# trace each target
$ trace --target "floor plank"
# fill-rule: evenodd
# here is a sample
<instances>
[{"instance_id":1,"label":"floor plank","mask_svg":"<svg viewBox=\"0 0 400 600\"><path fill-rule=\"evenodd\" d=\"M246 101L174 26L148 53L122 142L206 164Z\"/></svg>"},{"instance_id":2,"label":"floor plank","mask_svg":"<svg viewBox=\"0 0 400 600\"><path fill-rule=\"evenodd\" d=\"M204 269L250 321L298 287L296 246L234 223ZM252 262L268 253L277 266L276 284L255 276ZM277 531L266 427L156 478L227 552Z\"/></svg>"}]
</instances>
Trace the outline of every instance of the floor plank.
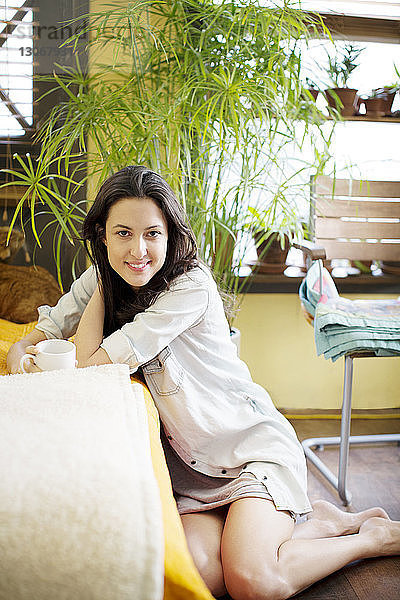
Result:
<instances>
[{"instance_id":1,"label":"floor plank","mask_svg":"<svg viewBox=\"0 0 400 600\"><path fill-rule=\"evenodd\" d=\"M345 572L338 572L316 583L303 592L293 597L297 600L360 600L359 597L346 577Z\"/></svg>"},{"instance_id":2,"label":"floor plank","mask_svg":"<svg viewBox=\"0 0 400 600\"><path fill-rule=\"evenodd\" d=\"M349 566L343 569L343 573L360 600L395 600L400 598L400 557L392 557L390 558L379 558L362 561L353 568L353 566Z\"/></svg>"}]
</instances>

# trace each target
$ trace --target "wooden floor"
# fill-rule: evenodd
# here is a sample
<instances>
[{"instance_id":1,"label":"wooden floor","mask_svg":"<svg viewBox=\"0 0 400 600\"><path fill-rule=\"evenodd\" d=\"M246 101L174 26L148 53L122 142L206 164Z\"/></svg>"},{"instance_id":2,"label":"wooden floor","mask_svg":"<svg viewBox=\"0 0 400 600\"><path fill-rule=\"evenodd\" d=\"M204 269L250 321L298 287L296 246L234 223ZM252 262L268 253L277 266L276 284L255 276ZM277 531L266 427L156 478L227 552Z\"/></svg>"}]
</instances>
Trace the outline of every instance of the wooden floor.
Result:
<instances>
[{"instance_id":1,"label":"wooden floor","mask_svg":"<svg viewBox=\"0 0 400 600\"><path fill-rule=\"evenodd\" d=\"M388 513L391 519L400 520L400 448L397 444L353 446L350 451L348 483L353 496L352 505L346 510L357 511L373 506L382 506ZM389 557L364 560L351 564L310 587L305 591L295 596L296 600L400 600L400 557ZM340 421L334 419L296 420L291 421L297 432L299 439L321 436L339 435ZM357 419L352 422L352 434L393 433L400 433L400 419ZM336 492L326 481L313 466L309 464L308 484L310 500L321 498L328 500L338 506L343 508ZM326 464L337 473L338 447L326 447L319 454ZM223 600L229 600L229 596L225 596Z\"/></svg>"}]
</instances>

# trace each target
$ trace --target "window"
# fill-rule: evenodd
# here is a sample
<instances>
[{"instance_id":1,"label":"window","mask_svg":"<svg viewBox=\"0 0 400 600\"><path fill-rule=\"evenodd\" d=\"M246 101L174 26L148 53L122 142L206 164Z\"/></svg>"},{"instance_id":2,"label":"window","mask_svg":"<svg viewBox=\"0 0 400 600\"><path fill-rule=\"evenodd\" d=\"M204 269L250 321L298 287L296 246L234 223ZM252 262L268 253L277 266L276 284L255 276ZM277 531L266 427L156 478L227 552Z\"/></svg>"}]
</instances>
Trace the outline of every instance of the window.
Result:
<instances>
[{"instance_id":1,"label":"window","mask_svg":"<svg viewBox=\"0 0 400 600\"><path fill-rule=\"evenodd\" d=\"M69 38L75 30L74 24L67 22L89 11L89 0L83 0L78 3L73 0L63 0L59 2L52 0L0 0L0 168L11 168L18 171L19 165L13 158L14 152L23 155L28 153L34 158L37 154L34 135L39 129L42 121L54 105L62 102L64 98L60 92L45 95L47 91L53 87L50 77L59 63L65 66L75 65L75 56L70 48L61 47L62 42ZM0 191L0 215L3 225L9 223L15 207L21 197L22 186L8 186ZM44 248L37 250L34 261L56 275L52 253L52 228L48 227L42 240ZM63 269L70 274L73 255L66 244L61 253L65 262ZM36 250L36 244L29 226L25 228L28 249L31 254ZM87 59L85 48L80 53L80 62L82 69L86 69ZM15 264L26 264L21 251L14 259ZM9 173L0 173L1 183L12 180ZM24 209L22 218L25 226L30 217L29 211ZM48 222L49 217L42 215L40 224L43 229ZM65 282L67 286L70 281L66 275Z\"/></svg>"},{"instance_id":2,"label":"window","mask_svg":"<svg viewBox=\"0 0 400 600\"><path fill-rule=\"evenodd\" d=\"M50 76L56 68L56 63L67 65L74 65L74 56L71 49L60 45L74 32L74 27L69 24L69 20L88 11L88 1L82 1L77 9L74 0L63 0L63 2L54 2L50 0L0 0L0 141L6 141L14 146L22 142L29 142L41 118L61 98L53 97L49 100L45 99L37 105L37 100L51 85L36 76ZM85 55L81 66L85 67Z\"/></svg>"},{"instance_id":3,"label":"window","mask_svg":"<svg viewBox=\"0 0 400 600\"><path fill-rule=\"evenodd\" d=\"M354 40L363 49L360 55L359 65L352 73L347 86L356 88L361 98L366 98L374 89L400 83L400 2L357 0L353 2L332 0L319 2L301 2L301 7L311 11L330 12L337 17L346 12L345 19L330 20L326 19L336 43L340 45L340 40ZM335 126L330 149L333 159L326 167L327 173L335 167L337 177L375 180L399 180L400 164L398 145L400 130L400 95L398 92L392 105L392 117L366 120L364 105L360 105L360 117L349 118ZM310 78L321 92L331 86L326 71L329 54L333 52L333 44L325 39L316 39L302 48L302 63L303 79ZM313 145L303 145L301 153L293 143L286 148L285 175L290 178L297 170L302 161L310 163L313 155ZM286 270L285 274L298 277L302 259L300 251L291 250L287 262L297 266ZM300 195L296 201L299 220L308 221L308 205ZM306 169L303 173L298 173L292 182L308 188L309 174ZM317 99L317 106L327 114L325 96L320 93ZM336 276L345 276L349 271L345 268L336 270ZM299 140L303 134L303 129L299 123ZM330 125L328 121L325 129L328 136ZM256 259L254 251L250 259Z\"/></svg>"},{"instance_id":4,"label":"window","mask_svg":"<svg viewBox=\"0 0 400 600\"><path fill-rule=\"evenodd\" d=\"M27 6L26 0L0 0L1 29L0 38L1 57L0 62L0 131L2 137L16 137L28 135L32 132L33 120L33 28L35 24L33 20L34 11L32 6Z\"/></svg>"},{"instance_id":5,"label":"window","mask_svg":"<svg viewBox=\"0 0 400 600\"><path fill-rule=\"evenodd\" d=\"M378 119L374 122L362 120L355 121L349 120L336 125L333 143L331 148L339 175L346 177L352 176L358 179L397 180L399 176L400 160L398 149L398 140L400 129L398 118L390 117L386 119ZM368 42L359 45L362 50L359 60L359 65L350 76L348 87L357 89L361 99L367 97L374 89L392 85L400 80L395 71L394 64L400 72L400 45ZM327 63L327 54L332 51L332 44L324 40L314 40L304 54L304 75L313 79L319 89L323 90L330 85L324 68ZM400 98L397 92L392 108L392 114L400 116ZM327 104L323 96L319 94L316 104L322 109ZM360 113L365 115L365 109L361 104Z\"/></svg>"}]
</instances>

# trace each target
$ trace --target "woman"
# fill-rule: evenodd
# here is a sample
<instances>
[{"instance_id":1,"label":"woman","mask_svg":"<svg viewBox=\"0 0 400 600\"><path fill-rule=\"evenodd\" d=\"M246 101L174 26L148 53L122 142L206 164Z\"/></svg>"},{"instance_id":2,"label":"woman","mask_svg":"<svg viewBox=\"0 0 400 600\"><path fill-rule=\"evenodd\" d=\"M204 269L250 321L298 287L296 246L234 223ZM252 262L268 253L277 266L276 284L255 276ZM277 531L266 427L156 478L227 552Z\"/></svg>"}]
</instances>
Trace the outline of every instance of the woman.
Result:
<instances>
[{"instance_id":1,"label":"woman","mask_svg":"<svg viewBox=\"0 0 400 600\"><path fill-rule=\"evenodd\" d=\"M252 598L287 598L350 562L360 558L400 552L400 524L390 521L383 509L375 508L356 514L345 513L326 502L316 502L309 520L296 525L296 518L312 511L306 492L306 467L303 451L290 424L275 408L266 392L252 381L247 367L238 357L231 340L220 296L209 270L198 260L195 239L180 205L171 189L161 177L145 168L131 166L123 169L104 182L85 220L82 234L93 264L72 286L55 307L40 307L38 324L32 332L9 350L8 363L11 373L20 372L19 361L25 351L34 355L36 342L50 337L67 338L74 333L79 367L117 362L129 364L131 370L143 376L157 406L162 424L162 438L178 508L195 563L214 596L229 594L236 600ZM32 362L30 371L37 370Z\"/></svg>"}]
</instances>

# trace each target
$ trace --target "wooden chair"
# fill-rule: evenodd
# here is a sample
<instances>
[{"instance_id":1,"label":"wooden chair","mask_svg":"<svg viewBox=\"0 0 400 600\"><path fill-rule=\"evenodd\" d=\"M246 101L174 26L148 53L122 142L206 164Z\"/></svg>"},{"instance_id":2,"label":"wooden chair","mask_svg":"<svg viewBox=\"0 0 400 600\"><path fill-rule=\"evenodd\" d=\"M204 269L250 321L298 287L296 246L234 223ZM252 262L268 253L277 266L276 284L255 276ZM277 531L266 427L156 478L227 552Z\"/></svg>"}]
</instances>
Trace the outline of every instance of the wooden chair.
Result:
<instances>
[{"instance_id":1,"label":"wooden chair","mask_svg":"<svg viewBox=\"0 0 400 600\"><path fill-rule=\"evenodd\" d=\"M325 176L320 176L311 182L311 214L310 223L314 241L294 245L304 251L311 260L320 260L320 289L322 289L322 260L346 258L350 260L367 261L379 260L400 263L400 182L360 181L339 179L333 180ZM346 486L349 444L400 442L400 434L350 436L353 361L355 358L376 357L375 353L366 351L349 353L345 355L343 394L340 437L310 438L302 442L306 456L336 489L344 505L351 503L351 495ZM339 458L338 477L322 462L312 449L339 443Z\"/></svg>"}]
</instances>

